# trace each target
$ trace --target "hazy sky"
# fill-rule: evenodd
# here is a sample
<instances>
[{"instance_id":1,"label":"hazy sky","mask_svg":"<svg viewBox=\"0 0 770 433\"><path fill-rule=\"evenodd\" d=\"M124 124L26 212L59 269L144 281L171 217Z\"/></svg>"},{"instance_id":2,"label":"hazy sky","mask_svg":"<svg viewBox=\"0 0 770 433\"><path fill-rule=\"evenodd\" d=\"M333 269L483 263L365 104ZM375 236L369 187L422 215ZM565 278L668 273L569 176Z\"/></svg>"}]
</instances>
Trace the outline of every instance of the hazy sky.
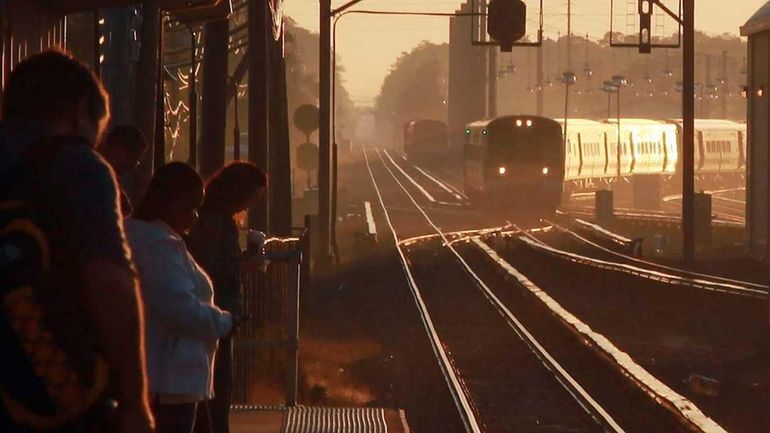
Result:
<instances>
[{"instance_id":1,"label":"hazy sky","mask_svg":"<svg viewBox=\"0 0 770 433\"><path fill-rule=\"evenodd\" d=\"M390 67L402 52L406 52L424 40L439 43L448 41L448 22L446 18L348 15L341 19L338 26L338 53L342 59L341 65L345 68L344 80L356 103L370 105L378 93L382 82ZM738 34L739 27L768 0L696 0L696 27L700 30L714 34L729 33ZM580 35L590 34L592 38L597 38L609 30L610 0L572 0L573 18L573 34ZM364 0L353 9L451 12L458 8L461 0ZM286 12L302 26L314 31L318 31L318 0L286 0ZM544 0L544 26L546 36L556 37L558 33L566 33L566 0ZM625 0L615 0L616 7L615 24L625 28ZM530 30L536 29L535 18L539 9L537 0L525 0L530 9ZM672 33L677 29L672 21L658 27L659 32ZM344 4L347 0L333 0L334 7ZM678 0L666 0L667 4L678 7Z\"/></svg>"}]
</instances>

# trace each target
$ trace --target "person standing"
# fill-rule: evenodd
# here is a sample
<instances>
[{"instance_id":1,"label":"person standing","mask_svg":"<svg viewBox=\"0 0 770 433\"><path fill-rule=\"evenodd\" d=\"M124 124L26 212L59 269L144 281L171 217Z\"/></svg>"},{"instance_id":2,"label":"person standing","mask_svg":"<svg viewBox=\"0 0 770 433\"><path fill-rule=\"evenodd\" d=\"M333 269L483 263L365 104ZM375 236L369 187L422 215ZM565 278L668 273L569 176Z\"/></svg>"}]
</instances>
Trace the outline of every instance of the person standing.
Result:
<instances>
[{"instance_id":1,"label":"person standing","mask_svg":"<svg viewBox=\"0 0 770 433\"><path fill-rule=\"evenodd\" d=\"M109 163L118 179L118 184L120 188L121 211L124 216L130 215L133 211L133 206L121 183L122 178L136 169L148 146L146 139L139 129L130 125L120 125L111 130L97 148L97 150L105 160Z\"/></svg>"},{"instance_id":2,"label":"person standing","mask_svg":"<svg viewBox=\"0 0 770 433\"><path fill-rule=\"evenodd\" d=\"M126 224L127 236L134 254L142 289L147 321L147 362L152 403L159 433L190 433L195 426L196 405L213 397L213 369L218 339L227 336L235 325L231 314L213 305L214 294L211 280L189 253L182 237L194 223L204 194L202 180L192 167L182 163L168 163L157 170L149 185L146 195Z\"/></svg>"},{"instance_id":3,"label":"person standing","mask_svg":"<svg viewBox=\"0 0 770 433\"><path fill-rule=\"evenodd\" d=\"M241 289L241 273L255 264L253 258L244 257L241 253L236 215L254 206L267 187L267 175L252 162L234 162L227 165L211 176L206 185L206 195L200 210L200 219L191 232L188 241L191 253L212 278L216 305L240 317L243 313ZM229 433L229 412L232 390L232 342L229 337L220 341L214 378L215 398L206 405L199 408L199 432L209 433L208 426L213 433Z\"/></svg>"},{"instance_id":4,"label":"person standing","mask_svg":"<svg viewBox=\"0 0 770 433\"><path fill-rule=\"evenodd\" d=\"M115 426L108 431L150 433L154 423L147 400L143 343L143 316L129 251L126 246L122 219L117 206L117 186L111 170L94 149L109 118L108 96L99 81L90 69L64 52L48 51L30 57L15 66L7 81L2 100L2 119L0 123L0 200L5 204L0 211L7 212L16 202L27 226L40 229L32 239L45 254L45 261L23 253L24 247L5 235L14 231L6 222L12 215L3 212L3 236L0 240L0 294L5 308L0 310L2 356L0 360L0 432L28 432L42 430L40 424L51 423L61 432L100 431L91 422L102 403L104 394L113 395L119 404L110 417ZM19 327L16 339L6 331L17 324L19 311L10 307L9 291L21 296L25 287L37 291L26 308L37 309L46 320L29 320L24 328ZM68 360L61 366L69 370L67 388L50 386L62 383L61 370L38 358L39 352L29 353L25 361L20 340L57 354L57 358ZM97 398L84 399L85 412L67 410L73 403L72 392L77 392L76 382L83 382ZM48 343L41 343L28 333L34 323L36 331L52 336ZM112 379L110 387L96 373L104 361ZM24 276L13 273L39 260L37 270ZM14 291L14 284L24 279L29 284ZM66 409L61 414L50 407Z\"/></svg>"}]
</instances>

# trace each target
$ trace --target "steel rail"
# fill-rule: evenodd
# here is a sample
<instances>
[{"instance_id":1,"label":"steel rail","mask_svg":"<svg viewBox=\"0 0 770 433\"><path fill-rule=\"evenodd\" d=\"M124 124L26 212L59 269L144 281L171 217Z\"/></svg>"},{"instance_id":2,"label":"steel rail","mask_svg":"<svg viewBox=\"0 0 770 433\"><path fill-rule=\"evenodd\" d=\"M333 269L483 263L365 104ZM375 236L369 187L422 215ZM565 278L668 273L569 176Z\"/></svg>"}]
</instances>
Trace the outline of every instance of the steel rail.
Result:
<instances>
[{"instance_id":1,"label":"steel rail","mask_svg":"<svg viewBox=\"0 0 770 433\"><path fill-rule=\"evenodd\" d=\"M415 279L409 266L405 255L398 241L398 236L393 225L380 190L372 171L365 147L362 145L364 155L367 168L386 221L391 232L404 274L418 310L422 322L430 342L433 351L463 423L467 432L472 433L481 433L481 429L469 402L466 394L448 357L443 344L439 337Z\"/></svg>"},{"instance_id":2,"label":"steel rail","mask_svg":"<svg viewBox=\"0 0 770 433\"><path fill-rule=\"evenodd\" d=\"M580 242L612 255L644 266L662 271L677 273L683 278L693 279L712 280L716 283L721 283L744 287L748 289L755 289L763 291L767 293L770 288L766 285L722 277L714 275L701 273L664 265L634 257L609 249L586 238L568 228L544 219L558 230L568 234Z\"/></svg>"},{"instance_id":3,"label":"steel rail","mask_svg":"<svg viewBox=\"0 0 770 433\"><path fill-rule=\"evenodd\" d=\"M645 221L677 224L681 225L681 218L678 216L669 212L657 211L641 211L626 209L616 208L614 216L623 219L634 221ZM582 209L575 207L561 208L561 212L567 215L571 214L575 215L594 216L594 209L587 207ZM746 224L733 220L724 220L716 219L711 222L716 227L739 228L744 228ZM717 216L726 216L722 215L717 214Z\"/></svg>"},{"instance_id":4,"label":"steel rail","mask_svg":"<svg viewBox=\"0 0 770 433\"><path fill-rule=\"evenodd\" d=\"M499 298L495 294L491 289L478 275L447 238L445 233L439 228L383 159L378 149L376 149L380 161L415 207L440 238L444 241L443 245L454 255L457 261L474 281L481 292L490 303L506 321L511 328L562 386L593 420L607 431L614 432L621 432L625 431L612 417L558 362Z\"/></svg>"},{"instance_id":5,"label":"steel rail","mask_svg":"<svg viewBox=\"0 0 770 433\"><path fill-rule=\"evenodd\" d=\"M382 150L391 162L399 171L406 178L432 203L438 204L440 205L457 207L466 205L466 203L461 201L454 203L438 200L432 195L416 180L411 176L396 162L387 150Z\"/></svg>"},{"instance_id":6,"label":"steel rail","mask_svg":"<svg viewBox=\"0 0 770 433\"><path fill-rule=\"evenodd\" d=\"M426 170L422 168L414 162L410 161L407 157L401 154L401 158L424 176L440 187L442 189L448 193L452 194L458 201L462 201L467 200L467 196L454 189L452 186L445 183L431 174Z\"/></svg>"},{"instance_id":7,"label":"steel rail","mask_svg":"<svg viewBox=\"0 0 770 433\"><path fill-rule=\"evenodd\" d=\"M523 230L523 234L517 238L528 247L548 254L554 257L600 269L624 273L668 284L702 289L719 293L742 296L766 301L768 297L768 292L763 290L755 289L735 284L712 281L701 278L692 278L675 275L669 273L647 269L631 265L592 258L559 249L545 243Z\"/></svg>"},{"instance_id":8,"label":"steel rail","mask_svg":"<svg viewBox=\"0 0 770 433\"><path fill-rule=\"evenodd\" d=\"M626 377L664 407L673 413L679 420L693 429L700 432L725 432L724 428L700 411L696 405L670 388L637 363L627 354L618 348L608 339L603 335L593 330L586 324L564 308L554 299L501 257L490 247L479 238L474 238L473 242L479 248L506 273L514 278L542 302L546 305L549 310L571 330L576 333L582 342L598 351L617 369Z\"/></svg>"}]
</instances>

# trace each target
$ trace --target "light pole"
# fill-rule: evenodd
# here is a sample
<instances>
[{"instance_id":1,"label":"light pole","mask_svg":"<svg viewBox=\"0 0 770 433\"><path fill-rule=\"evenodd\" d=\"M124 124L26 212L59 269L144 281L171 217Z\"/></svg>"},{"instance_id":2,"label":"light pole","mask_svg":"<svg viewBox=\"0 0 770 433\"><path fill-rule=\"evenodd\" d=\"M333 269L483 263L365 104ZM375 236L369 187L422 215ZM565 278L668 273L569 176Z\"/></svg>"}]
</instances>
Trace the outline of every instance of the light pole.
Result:
<instances>
[{"instance_id":1,"label":"light pole","mask_svg":"<svg viewBox=\"0 0 770 433\"><path fill-rule=\"evenodd\" d=\"M564 72L561 80L565 87L565 97L564 120L563 143L565 150L567 143L568 124L569 114L569 99L570 87L576 83L577 79L576 75L573 71Z\"/></svg>"}]
</instances>

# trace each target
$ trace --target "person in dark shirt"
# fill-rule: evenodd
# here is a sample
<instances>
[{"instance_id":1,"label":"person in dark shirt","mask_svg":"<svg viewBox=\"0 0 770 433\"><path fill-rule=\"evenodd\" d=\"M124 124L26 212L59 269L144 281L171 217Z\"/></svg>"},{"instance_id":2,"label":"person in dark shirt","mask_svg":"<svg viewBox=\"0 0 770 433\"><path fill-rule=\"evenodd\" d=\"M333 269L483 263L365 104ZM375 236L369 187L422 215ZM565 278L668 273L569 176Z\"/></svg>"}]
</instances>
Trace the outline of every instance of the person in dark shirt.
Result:
<instances>
[{"instance_id":1,"label":"person in dark shirt","mask_svg":"<svg viewBox=\"0 0 770 433\"><path fill-rule=\"evenodd\" d=\"M124 216L129 215L133 212L133 206L128 196L120 185L120 181L123 176L135 170L138 166L140 161L148 146L145 137L136 127L129 125L121 125L112 129L98 146L97 150L101 155L110 165L119 181L121 201L121 211Z\"/></svg>"},{"instance_id":2,"label":"person in dark shirt","mask_svg":"<svg viewBox=\"0 0 770 433\"><path fill-rule=\"evenodd\" d=\"M213 280L215 305L238 317L242 316L241 272L252 265L253 259L242 256L238 238L238 229L235 216L255 205L267 186L267 175L252 162L234 162L217 171L207 182L205 198L199 212L199 221L190 234L188 241L191 254ZM230 338L222 338L217 352L214 376L215 397L205 406L200 406L198 416L200 421L196 425L199 432L207 432L208 425L214 433L229 433L228 420L232 389L232 343Z\"/></svg>"},{"instance_id":3,"label":"person in dark shirt","mask_svg":"<svg viewBox=\"0 0 770 433\"><path fill-rule=\"evenodd\" d=\"M82 332L69 332L70 327L56 330L68 342L88 341L92 338L108 363L119 406L113 431L124 433L150 433L153 428L153 419L148 405L143 346L143 320L138 289L117 203L117 187L111 168L93 149L109 119L108 97L98 79L85 65L63 52L49 51L28 58L15 66L7 81L2 103L2 119L0 123L0 196L4 199L19 197L34 206L51 245L49 274L66 277L56 279L58 298L51 304L70 314L64 319ZM56 145L46 178L35 178L24 167L27 156L52 143ZM0 399L0 432L29 432L34 430L12 421L11 413ZM75 425L59 431L73 432L94 431L79 421Z\"/></svg>"}]
</instances>

